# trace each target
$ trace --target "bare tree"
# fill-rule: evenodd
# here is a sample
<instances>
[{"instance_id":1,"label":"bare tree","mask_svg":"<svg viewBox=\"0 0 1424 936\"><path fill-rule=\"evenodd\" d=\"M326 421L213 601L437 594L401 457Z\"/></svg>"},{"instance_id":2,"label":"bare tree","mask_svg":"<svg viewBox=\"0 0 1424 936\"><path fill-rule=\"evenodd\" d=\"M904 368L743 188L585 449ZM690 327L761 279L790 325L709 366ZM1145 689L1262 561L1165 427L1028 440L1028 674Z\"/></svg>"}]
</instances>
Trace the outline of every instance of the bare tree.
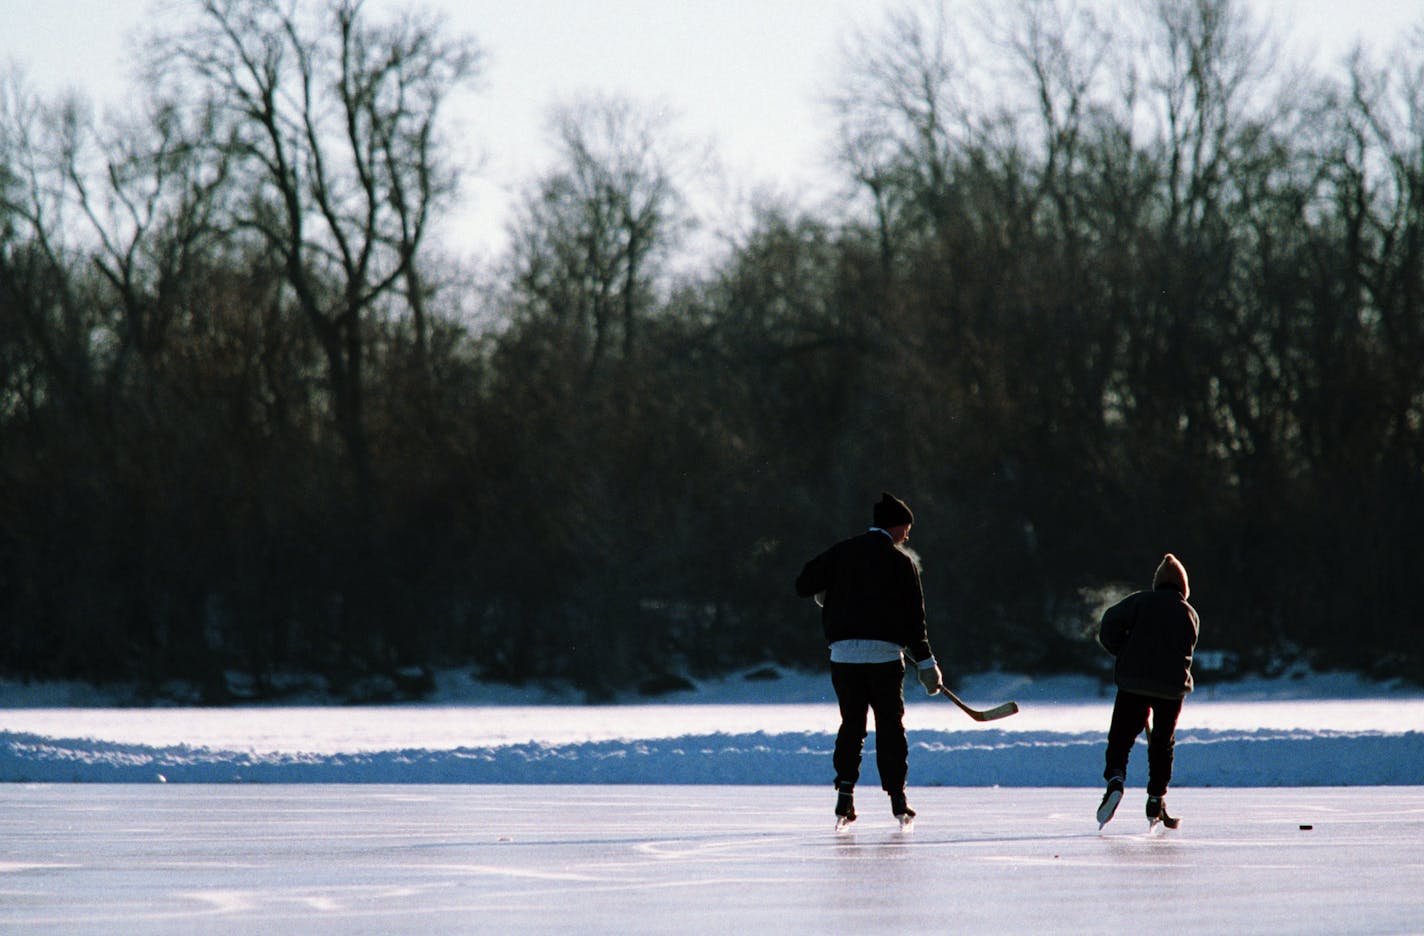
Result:
<instances>
[{"instance_id":1,"label":"bare tree","mask_svg":"<svg viewBox=\"0 0 1424 936\"><path fill-rule=\"evenodd\" d=\"M1012 74L1021 75L1038 126L1042 165L1040 189L1051 201L1064 234L1071 240L1077 212L1068 198L1086 146L1092 144L1091 135L1122 116L1122 102L1114 108L1108 96L1112 88L1115 64L1123 68L1126 84L1132 85L1131 69L1121 56L1112 58L1114 34L1102 21L1096 7L1078 0L1020 0L1009 6L996 9L1000 17L990 26L994 44L1007 51Z\"/></svg>"},{"instance_id":2,"label":"bare tree","mask_svg":"<svg viewBox=\"0 0 1424 936\"><path fill-rule=\"evenodd\" d=\"M846 62L830 104L837 124L838 156L869 195L881 242L882 260L888 266L895 251L892 230L906 220L929 224L932 230L944 224L951 162L957 149L984 131L968 102L977 97L970 71L969 37L962 21L950 19L944 0L923 0L891 10L880 28L863 32L848 41L840 57Z\"/></svg>"},{"instance_id":3,"label":"bare tree","mask_svg":"<svg viewBox=\"0 0 1424 936\"><path fill-rule=\"evenodd\" d=\"M190 141L210 137L214 130L211 109L190 114L160 101L155 107L102 128L92 123L66 125L61 147L61 165L79 211L87 222L85 234L94 267L112 289L115 314L114 381L121 381L133 357L150 362L164 351L177 317L187 316L186 326L202 329L200 305L186 301L204 270L210 269L223 251L223 212L234 195L227 152L194 147Z\"/></svg>"},{"instance_id":4,"label":"bare tree","mask_svg":"<svg viewBox=\"0 0 1424 936\"><path fill-rule=\"evenodd\" d=\"M0 78L0 300L8 339L27 342L25 398L51 402L70 415L85 404L98 380L91 344L106 325L102 311L85 301L71 262L82 253L70 223L75 201L63 158L65 142L89 122L89 111L77 96L47 102L31 91L20 72L11 72Z\"/></svg>"},{"instance_id":5,"label":"bare tree","mask_svg":"<svg viewBox=\"0 0 1424 936\"><path fill-rule=\"evenodd\" d=\"M1149 89L1157 95L1156 115L1169 168L1167 182L1169 224L1180 229L1198 228L1219 207L1237 145L1257 115L1280 102L1270 89L1281 80L1272 77L1280 49L1238 0L1155 0L1155 41L1149 40L1149 56L1144 71Z\"/></svg>"},{"instance_id":6,"label":"bare tree","mask_svg":"<svg viewBox=\"0 0 1424 936\"><path fill-rule=\"evenodd\" d=\"M535 182L513 226L515 281L522 298L588 335L586 364L590 374L614 352L629 360L636 351L641 320L649 314L664 261L689 222L679 182L685 168L677 157L668 114L621 97L595 96L556 107L551 122L557 148L557 165Z\"/></svg>"},{"instance_id":7,"label":"bare tree","mask_svg":"<svg viewBox=\"0 0 1424 936\"><path fill-rule=\"evenodd\" d=\"M415 317L422 345L426 331L418 257L433 214L452 191L456 172L439 158L440 111L448 96L477 74L481 54L471 40L448 34L439 18L411 13L384 24L374 23L359 0L329 0L311 17L311 7L293 0L196 0L197 16L193 26L162 38L153 79L177 99L214 108L220 119L212 142L230 156L249 197L232 218L236 228L254 235L279 256L291 295L323 347L336 425L347 450L362 510L370 507L374 476L363 411L368 359L366 319L403 310Z\"/></svg>"}]
</instances>

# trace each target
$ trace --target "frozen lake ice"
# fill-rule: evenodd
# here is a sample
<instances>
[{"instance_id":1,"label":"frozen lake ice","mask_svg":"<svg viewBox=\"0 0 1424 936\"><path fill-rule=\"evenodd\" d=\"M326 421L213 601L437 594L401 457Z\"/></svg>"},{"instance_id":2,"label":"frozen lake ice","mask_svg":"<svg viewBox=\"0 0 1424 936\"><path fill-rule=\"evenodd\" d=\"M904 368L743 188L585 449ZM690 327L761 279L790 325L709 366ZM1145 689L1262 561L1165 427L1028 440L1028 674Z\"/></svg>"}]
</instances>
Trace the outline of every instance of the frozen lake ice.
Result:
<instances>
[{"instance_id":1,"label":"frozen lake ice","mask_svg":"<svg viewBox=\"0 0 1424 936\"><path fill-rule=\"evenodd\" d=\"M1179 789L1168 798L1184 824L1175 832L1147 835L1140 790L1130 792L1116 818L1100 835L1093 817L1099 792L1085 788L930 788L911 791L920 818L910 834L897 831L880 792L864 788L858 796L859 820L848 835L832 832L829 786L244 785L0 784L0 932L53 934L674 933L678 934L867 932L1046 933L1395 933L1424 931L1424 787Z\"/></svg>"}]
</instances>

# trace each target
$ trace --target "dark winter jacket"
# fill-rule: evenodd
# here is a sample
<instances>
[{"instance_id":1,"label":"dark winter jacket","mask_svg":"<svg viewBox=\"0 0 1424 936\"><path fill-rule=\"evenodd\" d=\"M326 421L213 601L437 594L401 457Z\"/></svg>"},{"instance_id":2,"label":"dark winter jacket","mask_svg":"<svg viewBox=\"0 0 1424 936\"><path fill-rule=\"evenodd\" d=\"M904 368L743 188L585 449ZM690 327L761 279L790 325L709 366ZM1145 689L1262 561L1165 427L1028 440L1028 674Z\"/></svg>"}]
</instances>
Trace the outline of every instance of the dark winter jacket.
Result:
<instances>
[{"instance_id":1,"label":"dark winter jacket","mask_svg":"<svg viewBox=\"0 0 1424 936\"><path fill-rule=\"evenodd\" d=\"M1198 614L1178 590L1168 585L1152 590L1136 592L1106 610L1100 623L1098 641L1110 653L1116 657L1115 678L1118 687L1141 695L1171 699L1182 698L1193 689L1191 663L1199 632Z\"/></svg>"},{"instance_id":2,"label":"dark winter jacket","mask_svg":"<svg viewBox=\"0 0 1424 936\"><path fill-rule=\"evenodd\" d=\"M895 546L888 535L875 529L863 534L840 542L807 563L795 582L797 594L807 598L823 592L822 623L827 643L848 639L871 639L885 641L906 648L917 663L932 656L926 630L925 611L918 569L910 557Z\"/></svg>"}]
</instances>

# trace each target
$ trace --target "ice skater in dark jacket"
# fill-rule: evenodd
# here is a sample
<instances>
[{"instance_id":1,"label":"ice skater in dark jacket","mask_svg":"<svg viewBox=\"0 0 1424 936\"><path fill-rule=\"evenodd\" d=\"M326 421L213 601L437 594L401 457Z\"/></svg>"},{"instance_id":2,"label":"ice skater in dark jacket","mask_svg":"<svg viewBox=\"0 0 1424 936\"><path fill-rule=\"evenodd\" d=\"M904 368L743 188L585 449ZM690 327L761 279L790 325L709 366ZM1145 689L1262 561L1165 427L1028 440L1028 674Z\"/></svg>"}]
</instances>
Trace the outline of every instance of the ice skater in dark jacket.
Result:
<instances>
[{"instance_id":1,"label":"ice skater in dark jacket","mask_svg":"<svg viewBox=\"0 0 1424 936\"><path fill-rule=\"evenodd\" d=\"M1193 689L1191 666L1199 631L1199 615L1188 602L1190 592L1186 569L1174 555L1167 553L1155 571L1152 590L1136 592L1106 610L1099 625L1098 642L1116 658L1115 675L1117 690L1107 742L1104 777L1108 784L1097 814L1100 828L1110 820L1122 796L1129 754L1138 734L1148 727L1148 773L1146 814L1150 822L1175 827L1177 821L1167 814L1164 799L1172 775L1176 726L1185 696Z\"/></svg>"},{"instance_id":2,"label":"ice skater in dark jacket","mask_svg":"<svg viewBox=\"0 0 1424 936\"><path fill-rule=\"evenodd\" d=\"M833 757L838 795L836 813L842 824L854 820L853 790L859 776L868 711L874 711L877 738L876 759L882 787L890 796L892 813L905 824L916 814L905 801L908 751L903 719L904 652L914 661L921 684L932 695L939 691L942 678L927 636L924 605L918 567L901 546L907 541L914 516L904 503L886 492L873 507L873 526L865 533L840 542L808 562L794 583L800 597L816 596L822 605L822 624L830 652L833 685L838 699L841 720Z\"/></svg>"}]
</instances>

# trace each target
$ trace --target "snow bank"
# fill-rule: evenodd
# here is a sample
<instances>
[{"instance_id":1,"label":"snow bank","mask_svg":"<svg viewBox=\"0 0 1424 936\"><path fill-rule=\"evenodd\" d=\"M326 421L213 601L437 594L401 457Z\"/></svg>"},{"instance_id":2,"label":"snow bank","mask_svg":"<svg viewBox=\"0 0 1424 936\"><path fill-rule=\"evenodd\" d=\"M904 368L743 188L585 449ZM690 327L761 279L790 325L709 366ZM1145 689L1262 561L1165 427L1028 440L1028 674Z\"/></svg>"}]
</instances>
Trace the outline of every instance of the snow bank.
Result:
<instances>
[{"instance_id":1,"label":"snow bank","mask_svg":"<svg viewBox=\"0 0 1424 936\"><path fill-rule=\"evenodd\" d=\"M526 743L442 750L416 749L330 754L214 750L184 746L160 747L0 732L0 780L14 782L372 783L829 785L832 733L720 734L562 744ZM1261 731L1253 732L1186 731L1178 734L1176 786L1260 786L1417 785L1424 782L1424 733ZM996 786L1053 787L1100 785L1103 738L1100 733L1062 734L995 731L911 732L911 782L918 786ZM1129 782L1145 784L1143 748L1137 747ZM862 785L878 784L872 756L867 756Z\"/></svg>"},{"instance_id":2,"label":"snow bank","mask_svg":"<svg viewBox=\"0 0 1424 936\"><path fill-rule=\"evenodd\" d=\"M829 785L836 715L824 678L759 672L754 679L733 678L660 700L625 706L521 705L530 697L505 693L492 703L480 687L447 677L434 705L214 710L0 709L0 782L724 784ZM1424 783L1424 694L1406 687L1373 685L1351 677L1311 677L1204 687L1189 700L1177 738L1176 786L1238 786L1414 785ZM962 694L982 705L1014 697L1024 708L1016 717L984 725L970 722L949 706L910 695L911 783L917 786L1098 786L1111 694L1091 679L1033 680L1003 673L962 681ZM1145 784L1145 748L1137 746L1128 781ZM877 785L871 734L861 784Z\"/></svg>"}]
</instances>

